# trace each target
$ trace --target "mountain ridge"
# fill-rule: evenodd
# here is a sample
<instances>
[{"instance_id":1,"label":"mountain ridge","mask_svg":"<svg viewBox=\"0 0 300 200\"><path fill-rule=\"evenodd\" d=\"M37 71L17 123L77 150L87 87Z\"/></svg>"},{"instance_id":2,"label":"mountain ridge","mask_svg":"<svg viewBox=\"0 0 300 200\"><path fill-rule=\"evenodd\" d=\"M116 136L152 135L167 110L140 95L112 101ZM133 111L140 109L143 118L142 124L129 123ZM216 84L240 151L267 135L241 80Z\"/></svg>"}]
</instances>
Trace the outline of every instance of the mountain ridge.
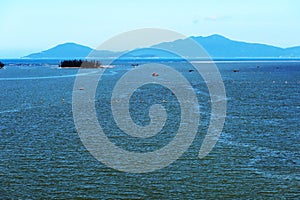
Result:
<instances>
[{"instance_id":1,"label":"mountain ridge","mask_svg":"<svg viewBox=\"0 0 300 200\"><path fill-rule=\"evenodd\" d=\"M54 47L38 53L33 53L23 57L24 58L40 59L41 58L57 58L61 59L66 58L86 58L92 51L94 56L103 58L110 57L117 57L124 54L128 57L143 57L141 58L150 57L172 57L173 55L167 52L153 50L150 48L163 49L180 49L183 53L182 57L190 57L197 56L190 47L188 42L191 38L197 43L203 47L210 57L215 58L243 58L247 57L252 58L260 58L264 57L269 58L300 58L300 46L297 46L285 48L278 47L266 44L254 43L232 40L221 35L216 34L204 37L202 36L192 36L188 38L176 40L171 42L165 42L154 45L149 48L136 49L127 53L127 51L119 52L104 50L94 50L90 47L70 42L58 45Z\"/></svg>"}]
</instances>

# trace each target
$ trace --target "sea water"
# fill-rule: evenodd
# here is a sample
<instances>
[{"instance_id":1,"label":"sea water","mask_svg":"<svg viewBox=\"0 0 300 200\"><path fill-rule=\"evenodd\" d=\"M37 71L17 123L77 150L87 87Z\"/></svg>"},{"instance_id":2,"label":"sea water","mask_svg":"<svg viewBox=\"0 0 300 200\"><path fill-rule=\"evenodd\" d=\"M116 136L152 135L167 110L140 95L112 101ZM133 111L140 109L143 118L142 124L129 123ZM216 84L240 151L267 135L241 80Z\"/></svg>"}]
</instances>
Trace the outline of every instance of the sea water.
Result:
<instances>
[{"instance_id":1,"label":"sea water","mask_svg":"<svg viewBox=\"0 0 300 200\"><path fill-rule=\"evenodd\" d=\"M7 60L8 65L0 72L0 198L74 198L78 197L89 198L147 198L151 199L200 198L256 198L299 198L300 192L300 123L300 61L238 61L216 62L226 88L227 111L225 124L220 138L210 154L202 159L198 159L198 152L207 131L210 115L210 97L205 83L196 71L188 71L192 68L183 62L160 62L174 68L189 80L199 101L200 117L199 127L195 140L186 152L171 165L153 172L138 174L122 172L108 167L93 157L81 142L74 124L72 110L72 92L78 69L60 69L57 60ZM145 152L157 150L172 141L180 122L180 106L176 98L169 89L155 84L149 84L137 89L130 101L130 111L133 122L143 126L150 123L149 108L152 104L161 103L165 108L169 116L162 131L154 137L143 139L131 137L120 130L114 121L111 110L111 93L117 80L133 68L130 61L116 63L113 69L106 69L99 83L95 97L95 106L99 123L110 140L121 148L130 151ZM80 75L91 76L88 71Z\"/></svg>"}]
</instances>

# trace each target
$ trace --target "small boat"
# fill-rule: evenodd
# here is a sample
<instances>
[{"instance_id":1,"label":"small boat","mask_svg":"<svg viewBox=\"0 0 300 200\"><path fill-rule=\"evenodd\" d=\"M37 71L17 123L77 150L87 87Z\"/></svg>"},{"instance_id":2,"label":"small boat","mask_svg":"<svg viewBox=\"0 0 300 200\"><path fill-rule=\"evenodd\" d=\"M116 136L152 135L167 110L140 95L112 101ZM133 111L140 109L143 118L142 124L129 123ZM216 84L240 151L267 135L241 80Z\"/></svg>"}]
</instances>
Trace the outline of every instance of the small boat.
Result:
<instances>
[{"instance_id":1,"label":"small boat","mask_svg":"<svg viewBox=\"0 0 300 200\"><path fill-rule=\"evenodd\" d=\"M159 76L159 74L155 72L154 73L153 71L152 76L157 77L155 76Z\"/></svg>"},{"instance_id":2,"label":"small boat","mask_svg":"<svg viewBox=\"0 0 300 200\"><path fill-rule=\"evenodd\" d=\"M0 63L0 68L1 70L4 66L4 65L1 61Z\"/></svg>"},{"instance_id":3,"label":"small boat","mask_svg":"<svg viewBox=\"0 0 300 200\"><path fill-rule=\"evenodd\" d=\"M234 69L233 72L240 72L240 70L236 69Z\"/></svg>"}]
</instances>

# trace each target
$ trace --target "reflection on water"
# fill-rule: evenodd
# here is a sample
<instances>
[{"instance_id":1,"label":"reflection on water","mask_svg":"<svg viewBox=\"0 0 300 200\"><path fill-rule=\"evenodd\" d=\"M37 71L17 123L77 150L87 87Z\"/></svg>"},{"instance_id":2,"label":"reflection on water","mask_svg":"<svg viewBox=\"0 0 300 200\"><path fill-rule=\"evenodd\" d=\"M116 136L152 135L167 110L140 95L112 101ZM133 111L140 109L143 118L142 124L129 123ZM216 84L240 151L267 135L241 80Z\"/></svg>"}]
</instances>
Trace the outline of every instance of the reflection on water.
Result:
<instances>
[{"instance_id":1,"label":"reflection on water","mask_svg":"<svg viewBox=\"0 0 300 200\"><path fill-rule=\"evenodd\" d=\"M226 89L228 103L227 116L223 132L219 141L211 153L203 159L198 159L199 148L207 130L210 108L208 92L204 82L196 72L190 72L183 63L170 63L174 68L182 73L192 84L199 100L201 120L197 137L184 155L178 160L166 168L151 173L141 174L133 174L116 171L105 166L92 157L80 141L73 122L71 106L75 69L59 69L55 67L35 66L28 67L10 66L0 72L0 161L0 197L5 198L52 198L56 197L65 198L83 197L88 198L169 198L213 198L217 197L238 198L269 197L286 198L299 196L300 174L300 145L299 140L300 98L300 64L296 62L279 62L245 63L234 62L230 63L217 63L222 75ZM161 133L148 139L130 138L119 129L111 118L110 103L110 93L116 81L123 74L131 68L130 63L111 69L107 69L102 80L103 84L98 89L95 103L99 122L112 142L129 151L152 151L165 145L172 140L178 127L180 111L177 100L170 91L163 87L149 85L137 90L131 100L131 112L133 120L138 124L146 125L149 121L148 110L152 103L162 103L168 111L168 118L165 126ZM240 69L239 73L233 73L232 69Z\"/></svg>"}]
</instances>

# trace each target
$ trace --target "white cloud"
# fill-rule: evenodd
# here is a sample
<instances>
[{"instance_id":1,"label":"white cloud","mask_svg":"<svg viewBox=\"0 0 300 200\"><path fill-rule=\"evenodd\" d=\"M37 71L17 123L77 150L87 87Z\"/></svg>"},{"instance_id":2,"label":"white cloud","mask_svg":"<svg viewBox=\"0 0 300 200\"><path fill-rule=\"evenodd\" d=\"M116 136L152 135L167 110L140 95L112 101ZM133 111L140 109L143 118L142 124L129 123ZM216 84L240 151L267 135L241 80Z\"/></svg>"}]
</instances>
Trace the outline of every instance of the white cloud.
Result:
<instances>
[{"instance_id":1,"label":"white cloud","mask_svg":"<svg viewBox=\"0 0 300 200\"><path fill-rule=\"evenodd\" d=\"M203 19L211 21L215 21L221 18L216 15L212 15L207 17L206 17Z\"/></svg>"},{"instance_id":2,"label":"white cloud","mask_svg":"<svg viewBox=\"0 0 300 200\"><path fill-rule=\"evenodd\" d=\"M205 16L204 20L211 21L215 21L226 20L230 18L230 16L220 15L211 15L206 17Z\"/></svg>"}]
</instances>

